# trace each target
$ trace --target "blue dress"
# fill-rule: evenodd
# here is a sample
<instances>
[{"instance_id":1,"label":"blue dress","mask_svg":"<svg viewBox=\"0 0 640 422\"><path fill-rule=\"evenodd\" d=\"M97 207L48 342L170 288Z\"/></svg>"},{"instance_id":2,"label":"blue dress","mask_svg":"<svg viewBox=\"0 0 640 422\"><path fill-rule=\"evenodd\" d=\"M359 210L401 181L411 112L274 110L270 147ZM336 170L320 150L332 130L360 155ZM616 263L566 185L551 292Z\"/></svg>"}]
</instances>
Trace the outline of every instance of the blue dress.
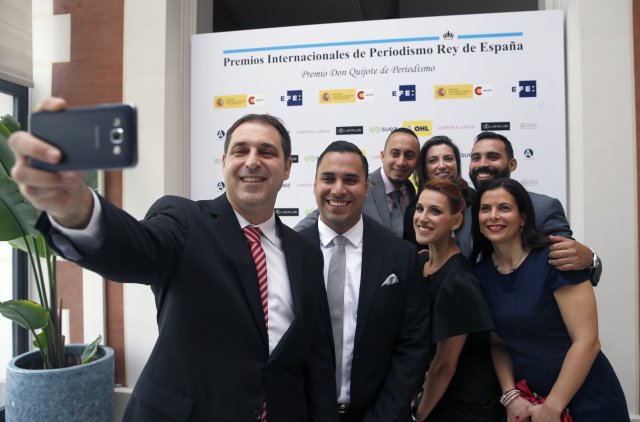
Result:
<instances>
[{"instance_id":1,"label":"blue dress","mask_svg":"<svg viewBox=\"0 0 640 422\"><path fill-rule=\"evenodd\" d=\"M513 361L515 382L525 378L528 385L533 392L546 397L557 379L565 356L572 343L554 296L554 291L564 286L578 284L589 279L584 271L558 271L548 263L549 248L530 252L521 266L509 274L499 274L489 256L475 266L474 272L481 281L497 333L506 344ZM584 382L568 405L575 422L630 421L623 391L611 365L603 353L599 352Z\"/></svg>"}]
</instances>

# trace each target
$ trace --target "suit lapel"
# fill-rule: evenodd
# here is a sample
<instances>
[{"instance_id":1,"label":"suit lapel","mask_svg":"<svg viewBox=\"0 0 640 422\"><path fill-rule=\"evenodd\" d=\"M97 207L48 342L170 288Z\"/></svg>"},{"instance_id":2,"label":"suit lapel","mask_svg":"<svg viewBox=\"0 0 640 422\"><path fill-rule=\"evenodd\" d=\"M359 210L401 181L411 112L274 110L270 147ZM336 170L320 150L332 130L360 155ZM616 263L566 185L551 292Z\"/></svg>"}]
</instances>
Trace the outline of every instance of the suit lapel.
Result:
<instances>
[{"instance_id":1,"label":"suit lapel","mask_svg":"<svg viewBox=\"0 0 640 422\"><path fill-rule=\"evenodd\" d=\"M370 174L370 189L369 194L373 201L380 218L383 225L387 227L391 227L391 219L383 180L381 174L382 169L381 168Z\"/></svg>"},{"instance_id":2,"label":"suit lapel","mask_svg":"<svg viewBox=\"0 0 640 422\"><path fill-rule=\"evenodd\" d=\"M213 214L217 214L218 218L214 218L214 230L218 232L227 245L226 252L229 258L233 263L238 274L238 281L243 291L249 309L252 315L267 351L268 351L268 336L261 302L259 293L257 273L256 268L247 243L236 216L225 194L214 201L212 207Z\"/></svg>"},{"instance_id":3,"label":"suit lapel","mask_svg":"<svg viewBox=\"0 0 640 422\"><path fill-rule=\"evenodd\" d=\"M377 282L381 280L380 274L383 257L384 252L382 242L379 242L375 235L375 230L371 230L370 225L365 217L363 217L363 246L361 276L358 305L356 330L354 342L354 347L357 347L358 341L365 329L368 316L378 290Z\"/></svg>"}]
</instances>

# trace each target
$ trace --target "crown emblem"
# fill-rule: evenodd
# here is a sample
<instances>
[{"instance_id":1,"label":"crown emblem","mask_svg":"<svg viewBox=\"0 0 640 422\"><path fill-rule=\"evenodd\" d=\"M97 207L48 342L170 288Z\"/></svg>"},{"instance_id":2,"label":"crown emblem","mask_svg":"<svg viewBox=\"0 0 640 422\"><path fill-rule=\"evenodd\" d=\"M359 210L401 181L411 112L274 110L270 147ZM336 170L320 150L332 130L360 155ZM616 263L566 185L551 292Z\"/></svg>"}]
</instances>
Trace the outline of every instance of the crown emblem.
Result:
<instances>
[{"instance_id":1,"label":"crown emblem","mask_svg":"<svg viewBox=\"0 0 640 422\"><path fill-rule=\"evenodd\" d=\"M449 31L448 31L442 35L443 39L448 40L450 40L454 38L454 34Z\"/></svg>"}]
</instances>

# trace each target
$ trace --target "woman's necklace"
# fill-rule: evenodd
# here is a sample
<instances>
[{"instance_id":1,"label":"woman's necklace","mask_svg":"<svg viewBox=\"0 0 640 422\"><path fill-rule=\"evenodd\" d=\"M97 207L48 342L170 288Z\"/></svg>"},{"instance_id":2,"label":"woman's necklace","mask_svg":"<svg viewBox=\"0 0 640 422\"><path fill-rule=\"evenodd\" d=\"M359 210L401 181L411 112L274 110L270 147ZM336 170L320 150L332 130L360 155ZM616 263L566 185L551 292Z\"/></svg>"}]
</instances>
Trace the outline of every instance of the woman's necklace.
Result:
<instances>
[{"instance_id":1,"label":"woman's necklace","mask_svg":"<svg viewBox=\"0 0 640 422\"><path fill-rule=\"evenodd\" d=\"M528 251L524 251L522 255L510 266L502 264L503 265L496 263L494 260L494 265L497 270L502 273L511 273L517 269L521 264L529 253ZM505 271L503 268L502 272L500 269L505 267L509 267Z\"/></svg>"}]
</instances>

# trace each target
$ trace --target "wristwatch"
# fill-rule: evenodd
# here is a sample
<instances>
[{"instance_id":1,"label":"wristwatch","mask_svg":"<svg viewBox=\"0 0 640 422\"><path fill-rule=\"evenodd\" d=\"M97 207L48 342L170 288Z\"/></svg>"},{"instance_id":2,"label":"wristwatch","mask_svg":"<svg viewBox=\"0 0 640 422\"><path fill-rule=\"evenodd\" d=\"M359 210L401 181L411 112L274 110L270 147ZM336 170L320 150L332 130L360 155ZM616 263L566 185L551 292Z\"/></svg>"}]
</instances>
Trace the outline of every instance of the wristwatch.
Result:
<instances>
[{"instance_id":1,"label":"wristwatch","mask_svg":"<svg viewBox=\"0 0 640 422\"><path fill-rule=\"evenodd\" d=\"M591 250L593 255L592 258L592 265L588 267L584 268L588 270L589 270L597 268L598 265L600 261L600 259L596 253L592 250Z\"/></svg>"}]
</instances>

